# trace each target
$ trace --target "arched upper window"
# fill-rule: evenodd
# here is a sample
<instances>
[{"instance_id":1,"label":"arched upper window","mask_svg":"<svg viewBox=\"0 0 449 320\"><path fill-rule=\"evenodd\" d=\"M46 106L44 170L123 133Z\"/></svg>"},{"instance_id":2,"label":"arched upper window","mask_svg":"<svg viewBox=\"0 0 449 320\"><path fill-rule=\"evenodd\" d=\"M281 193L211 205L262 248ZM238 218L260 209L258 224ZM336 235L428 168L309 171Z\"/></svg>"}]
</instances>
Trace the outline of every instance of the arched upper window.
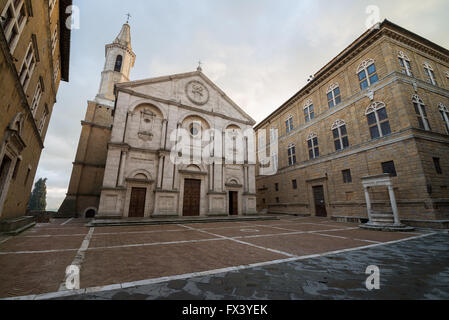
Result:
<instances>
[{"instance_id":1,"label":"arched upper window","mask_svg":"<svg viewBox=\"0 0 449 320\"><path fill-rule=\"evenodd\" d=\"M314 107L313 103L311 100L307 100L304 106L305 123L306 122L307 123L311 121L315 118Z\"/></svg>"},{"instance_id":2,"label":"arched upper window","mask_svg":"<svg viewBox=\"0 0 449 320\"><path fill-rule=\"evenodd\" d=\"M341 103L341 94L340 90L339 85L338 83L334 83L328 88L327 92L327 96L329 108L331 108Z\"/></svg>"},{"instance_id":3,"label":"arched upper window","mask_svg":"<svg viewBox=\"0 0 449 320\"><path fill-rule=\"evenodd\" d=\"M409 57L402 51L399 51L398 56L399 62L403 73L409 76L413 76L413 74L411 70L411 66Z\"/></svg>"},{"instance_id":4,"label":"arched upper window","mask_svg":"<svg viewBox=\"0 0 449 320\"><path fill-rule=\"evenodd\" d=\"M309 158L312 159L319 157L319 150L318 137L316 133L312 133L308 135L307 141L309 153Z\"/></svg>"},{"instance_id":5,"label":"arched upper window","mask_svg":"<svg viewBox=\"0 0 449 320\"><path fill-rule=\"evenodd\" d=\"M332 125L331 129L333 133L334 142L336 151L338 151L346 148L349 147L349 140L346 127L346 123L342 120L338 120Z\"/></svg>"},{"instance_id":6,"label":"arched upper window","mask_svg":"<svg viewBox=\"0 0 449 320\"><path fill-rule=\"evenodd\" d=\"M116 59L114 70L114 71L119 72L121 72L122 68L123 57L120 55L118 55Z\"/></svg>"},{"instance_id":7,"label":"arched upper window","mask_svg":"<svg viewBox=\"0 0 449 320\"><path fill-rule=\"evenodd\" d=\"M370 131L371 138L374 139L381 137L391 134L391 130L386 109L385 103L381 102L374 102L366 109L366 114Z\"/></svg>"},{"instance_id":8,"label":"arched upper window","mask_svg":"<svg viewBox=\"0 0 449 320\"><path fill-rule=\"evenodd\" d=\"M289 166L292 166L296 164L296 149L294 144L290 144L288 147L288 162Z\"/></svg>"},{"instance_id":9,"label":"arched upper window","mask_svg":"<svg viewBox=\"0 0 449 320\"><path fill-rule=\"evenodd\" d=\"M427 81L432 84L436 86L437 84L433 68L432 67L428 62L426 62L422 65L424 66L424 70L426 74Z\"/></svg>"},{"instance_id":10,"label":"arched upper window","mask_svg":"<svg viewBox=\"0 0 449 320\"><path fill-rule=\"evenodd\" d=\"M289 116L286 121L285 123L286 125L286 132L287 134L294 130L293 117L291 116Z\"/></svg>"},{"instance_id":11,"label":"arched upper window","mask_svg":"<svg viewBox=\"0 0 449 320\"><path fill-rule=\"evenodd\" d=\"M441 103L439 105L439 110L440 112L446 127L447 132L449 135L449 110L446 106Z\"/></svg>"},{"instance_id":12,"label":"arched upper window","mask_svg":"<svg viewBox=\"0 0 449 320\"><path fill-rule=\"evenodd\" d=\"M357 70L357 72L360 84L361 89L363 90L375 83L379 80L376 70L375 64L373 59L368 59L370 60L364 60L359 66Z\"/></svg>"},{"instance_id":13,"label":"arched upper window","mask_svg":"<svg viewBox=\"0 0 449 320\"><path fill-rule=\"evenodd\" d=\"M415 111L417 115L419 126L422 129L429 131L431 130L430 124L427 117L426 108L423 101L422 100L419 96L415 94L412 98L413 103Z\"/></svg>"}]
</instances>

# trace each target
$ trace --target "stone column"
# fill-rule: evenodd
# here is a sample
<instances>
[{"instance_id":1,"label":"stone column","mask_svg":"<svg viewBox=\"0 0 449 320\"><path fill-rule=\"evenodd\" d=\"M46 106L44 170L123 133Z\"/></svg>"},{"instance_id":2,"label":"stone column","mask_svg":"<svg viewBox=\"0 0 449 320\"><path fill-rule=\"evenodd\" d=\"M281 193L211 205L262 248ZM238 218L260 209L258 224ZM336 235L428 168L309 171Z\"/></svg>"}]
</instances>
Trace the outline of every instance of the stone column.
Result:
<instances>
[{"instance_id":1,"label":"stone column","mask_svg":"<svg viewBox=\"0 0 449 320\"><path fill-rule=\"evenodd\" d=\"M389 185L388 188L391 205L393 212L394 217L395 225L400 225L399 215L398 210L397 204L393 187L392 185Z\"/></svg>"},{"instance_id":2,"label":"stone column","mask_svg":"<svg viewBox=\"0 0 449 320\"><path fill-rule=\"evenodd\" d=\"M125 172L126 164L127 152L122 152L121 157L121 163L119 171L119 186L124 186Z\"/></svg>"},{"instance_id":3,"label":"stone column","mask_svg":"<svg viewBox=\"0 0 449 320\"><path fill-rule=\"evenodd\" d=\"M372 222L371 216L372 210L371 202L370 200L369 189L368 187L364 187L365 196L366 200L367 208L368 213L369 221Z\"/></svg>"},{"instance_id":4,"label":"stone column","mask_svg":"<svg viewBox=\"0 0 449 320\"><path fill-rule=\"evenodd\" d=\"M162 189L162 181L163 169L164 157L165 156L161 155L159 157L158 169L157 184L157 188Z\"/></svg>"},{"instance_id":5,"label":"stone column","mask_svg":"<svg viewBox=\"0 0 449 320\"><path fill-rule=\"evenodd\" d=\"M165 150L166 146L166 139L167 125L168 121L165 119L163 119L162 122L162 129L161 136L160 149L161 149Z\"/></svg>"}]
</instances>

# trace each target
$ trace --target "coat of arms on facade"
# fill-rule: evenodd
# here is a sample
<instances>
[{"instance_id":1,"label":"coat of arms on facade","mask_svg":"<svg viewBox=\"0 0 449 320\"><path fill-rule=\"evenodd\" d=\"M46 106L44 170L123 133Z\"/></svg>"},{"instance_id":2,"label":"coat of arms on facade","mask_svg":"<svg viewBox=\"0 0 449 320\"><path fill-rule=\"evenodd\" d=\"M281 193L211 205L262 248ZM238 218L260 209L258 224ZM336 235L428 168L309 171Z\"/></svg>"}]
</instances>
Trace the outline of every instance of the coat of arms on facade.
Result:
<instances>
[{"instance_id":1,"label":"coat of arms on facade","mask_svg":"<svg viewBox=\"0 0 449 320\"><path fill-rule=\"evenodd\" d=\"M153 137L153 128L155 120L156 115L150 111L148 110L143 110L142 112L141 110L140 125L138 134L139 138L145 141L152 141Z\"/></svg>"},{"instance_id":2,"label":"coat of arms on facade","mask_svg":"<svg viewBox=\"0 0 449 320\"><path fill-rule=\"evenodd\" d=\"M206 86L201 83L201 82L194 80L195 81L190 81L186 86L186 94L190 101L197 105L205 105L209 100L209 92Z\"/></svg>"}]
</instances>

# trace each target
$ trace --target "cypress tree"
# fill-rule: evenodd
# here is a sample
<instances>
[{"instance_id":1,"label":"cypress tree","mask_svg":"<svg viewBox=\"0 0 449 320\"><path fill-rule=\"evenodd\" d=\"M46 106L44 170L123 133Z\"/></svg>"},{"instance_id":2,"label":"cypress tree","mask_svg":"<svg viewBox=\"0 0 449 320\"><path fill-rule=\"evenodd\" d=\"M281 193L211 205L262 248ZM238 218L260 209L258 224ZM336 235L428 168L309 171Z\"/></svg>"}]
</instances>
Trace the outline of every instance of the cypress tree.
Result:
<instances>
[{"instance_id":1,"label":"cypress tree","mask_svg":"<svg viewBox=\"0 0 449 320\"><path fill-rule=\"evenodd\" d=\"M40 178L35 184L34 188L31 195L28 207L28 210L33 211L45 211L47 206L46 199L46 183L47 179L46 178L44 179Z\"/></svg>"}]
</instances>

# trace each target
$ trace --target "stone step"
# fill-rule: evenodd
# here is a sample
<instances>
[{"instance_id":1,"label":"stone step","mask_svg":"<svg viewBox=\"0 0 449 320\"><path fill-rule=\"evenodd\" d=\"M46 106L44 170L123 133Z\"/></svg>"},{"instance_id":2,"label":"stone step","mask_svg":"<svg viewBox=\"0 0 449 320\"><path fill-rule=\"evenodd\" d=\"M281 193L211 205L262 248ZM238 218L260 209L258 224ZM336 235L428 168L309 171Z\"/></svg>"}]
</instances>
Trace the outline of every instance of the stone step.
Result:
<instances>
[{"instance_id":1,"label":"stone step","mask_svg":"<svg viewBox=\"0 0 449 320\"><path fill-rule=\"evenodd\" d=\"M23 216L21 217L4 220L0 220L0 233L8 235L16 235L32 227L36 224L34 220L34 217L30 216Z\"/></svg>"},{"instance_id":2,"label":"stone step","mask_svg":"<svg viewBox=\"0 0 449 320\"><path fill-rule=\"evenodd\" d=\"M163 219L163 218L125 219L95 219L88 223L88 227L120 226L127 226L150 225L177 224L211 223L216 222L250 221L280 220L277 216L242 216L240 217L201 217L191 218L169 218Z\"/></svg>"},{"instance_id":3,"label":"stone step","mask_svg":"<svg viewBox=\"0 0 449 320\"><path fill-rule=\"evenodd\" d=\"M389 224L394 223L394 219L393 218L391 219L382 219L378 218L376 219L371 219L371 222L376 223L380 223Z\"/></svg>"}]
</instances>

